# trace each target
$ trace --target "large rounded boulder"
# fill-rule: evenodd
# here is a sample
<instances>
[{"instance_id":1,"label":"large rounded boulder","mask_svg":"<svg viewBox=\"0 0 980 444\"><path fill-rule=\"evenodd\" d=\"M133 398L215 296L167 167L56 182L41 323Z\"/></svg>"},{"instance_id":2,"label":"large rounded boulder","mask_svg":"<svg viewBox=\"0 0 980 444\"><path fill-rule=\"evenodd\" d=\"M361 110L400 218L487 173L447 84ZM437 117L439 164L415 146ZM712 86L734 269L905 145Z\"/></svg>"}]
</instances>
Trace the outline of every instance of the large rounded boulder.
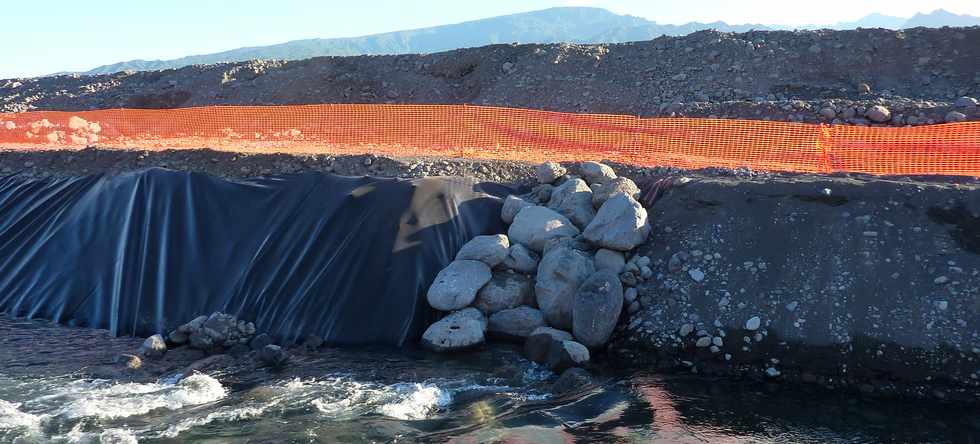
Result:
<instances>
[{"instance_id":1,"label":"large rounded boulder","mask_svg":"<svg viewBox=\"0 0 980 444\"><path fill-rule=\"evenodd\" d=\"M502 264L506 268L522 273L529 274L536 274L540 259L538 255L523 245L515 243L510 246L507 257Z\"/></svg>"},{"instance_id":2,"label":"large rounded boulder","mask_svg":"<svg viewBox=\"0 0 980 444\"><path fill-rule=\"evenodd\" d=\"M533 283L531 279L523 275L507 271L493 273L492 279L480 289L472 306L489 315L504 310L533 303Z\"/></svg>"},{"instance_id":3,"label":"large rounded boulder","mask_svg":"<svg viewBox=\"0 0 980 444\"><path fill-rule=\"evenodd\" d=\"M578 342L566 340L552 342L552 346L550 347L546 364L551 369L556 372L562 372L568 368L585 366L590 360L590 354L588 348Z\"/></svg>"},{"instance_id":4,"label":"large rounded boulder","mask_svg":"<svg viewBox=\"0 0 980 444\"><path fill-rule=\"evenodd\" d=\"M606 201L599 210L596 216L586 228L583 234L586 239L600 247L621 251L629 251L642 243L649 235L651 230L646 209L634 199L625 193L617 193Z\"/></svg>"},{"instance_id":5,"label":"large rounded boulder","mask_svg":"<svg viewBox=\"0 0 980 444\"><path fill-rule=\"evenodd\" d=\"M572 328L572 307L575 294L580 286L594 271L594 264L592 258L584 252L565 246L560 246L550 250L541 261L539 268L535 286L535 295L539 309L543 312L545 319L549 325L557 328L568 329Z\"/></svg>"},{"instance_id":6,"label":"large rounded boulder","mask_svg":"<svg viewBox=\"0 0 980 444\"><path fill-rule=\"evenodd\" d=\"M582 176L589 184L600 183L604 183L616 178L617 176L614 170L607 165L598 162L590 161L579 163L578 167L579 171Z\"/></svg>"},{"instance_id":7,"label":"large rounded boulder","mask_svg":"<svg viewBox=\"0 0 980 444\"><path fill-rule=\"evenodd\" d=\"M535 172L538 182L542 184L550 184L567 173L567 170L558 163L549 161L537 166Z\"/></svg>"},{"instance_id":8,"label":"large rounded boulder","mask_svg":"<svg viewBox=\"0 0 980 444\"><path fill-rule=\"evenodd\" d=\"M522 209L517 214L508 230L508 236L511 242L521 244L536 252L541 252L549 240L560 237L572 237L578 235L580 230L571 223L566 217L548 208L540 206L530 206Z\"/></svg>"},{"instance_id":9,"label":"large rounded boulder","mask_svg":"<svg viewBox=\"0 0 980 444\"><path fill-rule=\"evenodd\" d=\"M427 294L427 299L430 305L437 310L446 311L458 310L468 306L475 300L478 291L492 278L490 267L483 262L471 260L457 260L438 273Z\"/></svg>"},{"instance_id":10,"label":"large rounded boulder","mask_svg":"<svg viewBox=\"0 0 980 444\"><path fill-rule=\"evenodd\" d=\"M488 325L485 317L476 309L469 308L451 314L431 325L423 334L421 343L425 348L439 352L447 352L465 350L482 344L485 340L485 333Z\"/></svg>"},{"instance_id":11,"label":"large rounded boulder","mask_svg":"<svg viewBox=\"0 0 980 444\"><path fill-rule=\"evenodd\" d=\"M506 197L502 205L501 216L502 221L508 224L513 223L514 219L519 212L526 207L535 206L535 204L515 195L511 195Z\"/></svg>"},{"instance_id":12,"label":"large rounded boulder","mask_svg":"<svg viewBox=\"0 0 980 444\"><path fill-rule=\"evenodd\" d=\"M483 235L475 237L461 247L456 257L456 260L474 260L483 262L492 268L500 264L507 258L509 251L510 243L506 235Z\"/></svg>"},{"instance_id":13,"label":"large rounded boulder","mask_svg":"<svg viewBox=\"0 0 980 444\"><path fill-rule=\"evenodd\" d=\"M491 336L507 339L522 339L526 338L536 329L545 325L545 321L542 313L538 310L528 306L522 306L515 308L502 310L494 314L489 317L488 332Z\"/></svg>"},{"instance_id":14,"label":"large rounded boulder","mask_svg":"<svg viewBox=\"0 0 980 444\"><path fill-rule=\"evenodd\" d=\"M524 349L526 357L531 361L543 364L546 363L553 342L569 341L573 340L573 336L568 332L548 327L539 327L532 331L525 342L525 347Z\"/></svg>"},{"instance_id":15,"label":"large rounded boulder","mask_svg":"<svg viewBox=\"0 0 980 444\"><path fill-rule=\"evenodd\" d=\"M592 203L593 199L593 194L591 189L585 181L581 179L576 178L566 181L552 191L550 199L548 203L548 207L556 211L569 219L577 228L583 228L587 226L595 216L595 210Z\"/></svg>"},{"instance_id":16,"label":"large rounded boulder","mask_svg":"<svg viewBox=\"0 0 980 444\"><path fill-rule=\"evenodd\" d=\"M623 177L617 177L606 182L592 186L593 194L592 204L595 208L599 208L610 198L618 193L624 193L636 199L640 196L640 189L631 179Z\"/></svg>"},{"instance_id":17,"label":"large rounded boulder","mask_svg":"<svg viewBox=\"0 0 980 444\"><path fill-rule=\"evenodd\" d=\"M588 347L600 347L606 343L614 330L622 310L623 302L623 288L618 275L610 270L602 270L590 275L579 288L575 295L572 307L572 332L577 341Z\"/></svg>"}]
</instances>

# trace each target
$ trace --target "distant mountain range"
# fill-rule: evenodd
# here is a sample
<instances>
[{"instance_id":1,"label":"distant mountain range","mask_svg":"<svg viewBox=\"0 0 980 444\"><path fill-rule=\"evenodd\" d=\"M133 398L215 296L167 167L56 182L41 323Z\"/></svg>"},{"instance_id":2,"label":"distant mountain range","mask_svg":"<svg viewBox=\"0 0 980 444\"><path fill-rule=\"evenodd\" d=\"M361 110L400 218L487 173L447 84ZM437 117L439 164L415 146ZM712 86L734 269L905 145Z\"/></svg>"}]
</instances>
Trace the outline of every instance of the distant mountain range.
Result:
<instances>
[{"instance_id":1,"label":"distant mountain range","mask_svg":"<svg viewBox=\"0 0 980 444\"><path fill-rule=\"evenodd\" d=\"M643 18L616 14L604 9L587 7L560 7L531 12L502 16L456 24L348 38L316 39L298 40L270 46L240 48L217 53L191 56L170 60L134 60L97 67L82 74L104 74L130 70L158 70L192 65L242 61L256 59L279 59L294 60L322 56L376 55L386 54L427 53L502 43L552 43L559 42L582 43L612 43L648 40L664 35L677 36L708 29L726 32L744 32L750 30L775 30L792 29L784 26L755 24L731 25L723 22L703 23L694 22L682 25L660 24ZM928 14L918 14L911 18L894 17L880 14L872 14L854 22L839 23L827 26L804 26L805 29L828 28L832 29L881 28L898 29L922 26L929 27L954 26L980 26L980 17L954 14L944 10L938 10Z\"/></svg>"}]
</instances>

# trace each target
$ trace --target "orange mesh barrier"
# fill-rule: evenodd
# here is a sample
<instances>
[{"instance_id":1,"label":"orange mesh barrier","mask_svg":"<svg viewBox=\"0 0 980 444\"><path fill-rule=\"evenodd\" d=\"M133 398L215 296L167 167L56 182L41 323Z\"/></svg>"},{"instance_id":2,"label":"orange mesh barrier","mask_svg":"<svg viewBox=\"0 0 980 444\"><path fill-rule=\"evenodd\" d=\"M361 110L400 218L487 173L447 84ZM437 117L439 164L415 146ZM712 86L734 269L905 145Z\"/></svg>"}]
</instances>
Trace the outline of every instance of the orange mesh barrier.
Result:
<instances>
[{"instance_id":1,"label":"orange mesh barrier","mask_svg":"<svg viewBox=\"0 0 980 444\"><path fill-rule=\"evenodd\" d=\"M980 122L899 128L835 126L740 120L668 118L642 118L618 115L576 114L519 109L457 105L381 105L329 104L286 106L220 106L159 110L120 109L79 112L38 112L0 114L0 147L18 149L97 146L123 148L209 148L253 152L356 154L369 153L390 156L444 156L528 161L555 161L608 160L647 166L750 168L760 170L828 173L845 172L885 175L953 175L980 176Z\"/></svg>"}]
</instances>

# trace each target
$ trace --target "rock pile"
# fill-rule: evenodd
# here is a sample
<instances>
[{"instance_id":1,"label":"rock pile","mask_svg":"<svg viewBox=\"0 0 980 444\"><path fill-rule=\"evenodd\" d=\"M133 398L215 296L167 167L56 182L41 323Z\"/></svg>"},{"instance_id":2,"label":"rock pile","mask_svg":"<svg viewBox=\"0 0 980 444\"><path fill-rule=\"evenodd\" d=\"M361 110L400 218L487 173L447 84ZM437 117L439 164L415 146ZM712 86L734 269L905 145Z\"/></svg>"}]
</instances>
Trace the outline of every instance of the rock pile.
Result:
<instances>
[{"instance_id":1,"label":"rock pile","mask_svg":"<svg viewBox=\"0 0 980 444\"><path fill-rule=\"evenodd\" d=\"M596 162L586 162L575 165L573 175L561 164L546 162L536 169L537 185L528 194L507 196L503 204L500 218L510 226L505 234L478 236L463 245L453 262L438 274L427 293L428 302L432 307L449 314L429 327L423 335L422 344L433 350L444 352L467 349L484 343L487 337L524 342L526 356L557 371L588 364L591 349L601 349L610 338L624 308L638 311L635 286L652 276L649 258L632 255L632 250L647 239L651 231L647 211L637 200L640 190L630 179L617 176L612 167Z\"/></svg>"},{"instance_id":2,"label":"rock pile","mask_svg":"<svg viewBox=\"0 0 980 444\"><path fill-rule=\"evenodd\" d=\"M203 315L179 327L168 335L168 340L175 345L181 345L186 344L193 348L207 351L211 351L216 348L230 348L238 345L245 346L249 344L256 331L254 323L241 320L230 314L215 312L209 316Z\"/></svg>"}]
</instances>

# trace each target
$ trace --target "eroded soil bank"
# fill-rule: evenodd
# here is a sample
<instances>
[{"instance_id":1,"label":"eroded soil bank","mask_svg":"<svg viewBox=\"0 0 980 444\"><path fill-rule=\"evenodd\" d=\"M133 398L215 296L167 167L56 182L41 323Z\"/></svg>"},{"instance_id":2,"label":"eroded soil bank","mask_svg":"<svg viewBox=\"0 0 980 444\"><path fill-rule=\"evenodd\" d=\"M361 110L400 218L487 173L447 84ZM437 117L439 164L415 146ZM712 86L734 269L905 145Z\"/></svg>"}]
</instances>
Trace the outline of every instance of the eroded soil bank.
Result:
<instances>
[{"instance_id":1,"label":"eroded soil bank","mask_svg":"<svg viewBox=\"0 0 980 444\"><path fill-rule=\"evenodd\" d=\"M635 368L816 384L879 395L904 395L976 402L980 395L980 184L974 179L837 177L765 174L747 172L654 170L616 166L617 172L638 181L651 211L654 232L637 253L653 258L655 277L639 285L639 310L625 314L610 347L595 359ZM0 172L37 177L115 173L157 166L225 177L248 177L316 170L340 174L397 177L459 175L530 188L534 165L516 163L449 159L390 159L367 156L356 157L256 155L209 151L126 151L89 149L81 151L0 152Z\"/></svg>"}]
</instances>

